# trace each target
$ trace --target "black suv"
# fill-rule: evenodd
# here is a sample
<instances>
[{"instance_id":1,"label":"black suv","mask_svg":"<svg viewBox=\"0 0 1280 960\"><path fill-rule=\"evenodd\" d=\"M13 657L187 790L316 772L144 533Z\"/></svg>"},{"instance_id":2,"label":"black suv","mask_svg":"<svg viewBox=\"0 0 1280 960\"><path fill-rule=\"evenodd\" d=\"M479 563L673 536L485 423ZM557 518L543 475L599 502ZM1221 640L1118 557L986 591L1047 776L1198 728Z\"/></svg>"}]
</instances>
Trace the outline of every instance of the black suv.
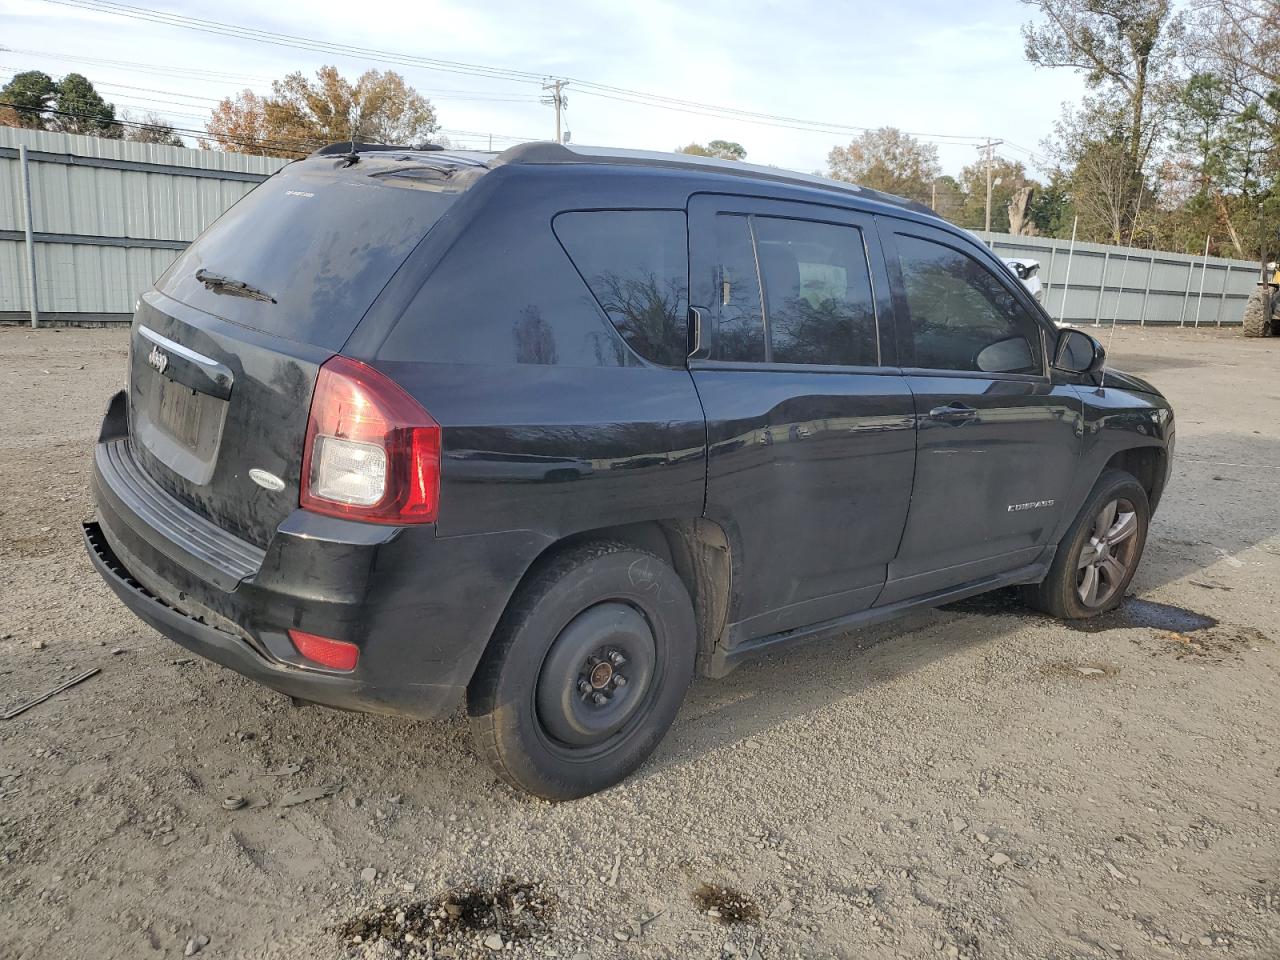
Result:
<instances>
[{"instance_id":1,"label":"black suv","mask_svg":"<svg viewBox=\"0 0 1280 960\"><path fill-rule=\"evenodd\" d=\"M1171 407L1149 384L1103 367L1103 350L1088 335L1057 328L1004 265L976 240L911 202L821 178L695 158L530 143L496 155L342 145L289 165L243 199L190 245L139 304L131 333L130 385L111 400L95 452L96 522L84 525L87 548L100 574L138 616L185 647L300 700L364 711L439 717L465 700L479 748L507 781L547 798L577 797L615 783L642 763L668 729L694 673L720 677L749 656L1007 585L1022 585L1030 604L1059 617L1086 617L1117 605L1133 575L1169 470L1174 437Z\"/></svg>"}]
</instances>

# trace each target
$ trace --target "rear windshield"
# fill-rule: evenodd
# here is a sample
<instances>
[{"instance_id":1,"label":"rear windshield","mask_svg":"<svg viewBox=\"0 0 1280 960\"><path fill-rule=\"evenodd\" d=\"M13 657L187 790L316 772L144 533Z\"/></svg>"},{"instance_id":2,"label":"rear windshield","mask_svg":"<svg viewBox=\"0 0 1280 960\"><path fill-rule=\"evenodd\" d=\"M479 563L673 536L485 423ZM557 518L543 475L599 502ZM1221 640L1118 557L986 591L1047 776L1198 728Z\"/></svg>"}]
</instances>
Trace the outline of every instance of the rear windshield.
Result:
<instances>
[{"instance_id":1,"label":"rear windshield","mask_svg":"<svg viewBox=\"0 0 1280 960\"><path fill-rule=\"evenodd\" d=\"M258 331L338 351L388 280L458 195L429 184L398 177L372 179L360 173L360 166L335 171L333 158L293 163L246 195L193 242L161 278L158 289L177 300ZM273 301L234 294L227 285L211 289L195 277L199 271L246 285Z\"/></svg>"}]
</instances>

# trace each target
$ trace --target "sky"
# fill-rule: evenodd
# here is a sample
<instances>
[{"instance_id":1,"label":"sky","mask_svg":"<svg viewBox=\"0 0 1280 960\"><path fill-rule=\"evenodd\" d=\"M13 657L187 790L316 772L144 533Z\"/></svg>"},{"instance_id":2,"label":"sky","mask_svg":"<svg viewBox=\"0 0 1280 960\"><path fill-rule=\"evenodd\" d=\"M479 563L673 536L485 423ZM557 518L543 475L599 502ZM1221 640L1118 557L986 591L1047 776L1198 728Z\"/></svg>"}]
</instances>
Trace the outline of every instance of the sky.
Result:
<instances>
[{"instance_id":1,"label":"sky","mask_svg":"<svg viewBox=\"0 0 1280 960\"><path fill-rule=\"evenodd\" d=\"M245 87L267 94L272 79L332 63L352 79L366 68L394 69L434 103L444 132L456 146L502 148L518 141L554 137L553 108L540 103L542 77L568 78L566 125L574 143L669 151L692 141L735 140L747 148L749 161L809 172L825 170L828 150L856 137L859 127L895 126L936 142L944 172L954 174L980 156L975 144L988 137L1006 141L995 152L1042 172L1042 141L1051 134L1063 102L1079 99L1084 84L1072 71L1039 69L1025 62L1019 28L1032 12L1017 0L921 1L897 4L735 1L592 3L585 0L427 0L222 2L218 4L129 0L153 10L362 48L369 53L338 55L198 32L44 0L0 0L0 83L19 70L40 69L55 77L81 71L121 113L154 111L179 128L201 128L214 102ZM414 56L530 73L524 80L389 63L382 54ZM713 106L678 109L629 102L582 86L582 81ZM711 113L723 107L828 124L817 132Z\"/></svg>"}]
</instances>

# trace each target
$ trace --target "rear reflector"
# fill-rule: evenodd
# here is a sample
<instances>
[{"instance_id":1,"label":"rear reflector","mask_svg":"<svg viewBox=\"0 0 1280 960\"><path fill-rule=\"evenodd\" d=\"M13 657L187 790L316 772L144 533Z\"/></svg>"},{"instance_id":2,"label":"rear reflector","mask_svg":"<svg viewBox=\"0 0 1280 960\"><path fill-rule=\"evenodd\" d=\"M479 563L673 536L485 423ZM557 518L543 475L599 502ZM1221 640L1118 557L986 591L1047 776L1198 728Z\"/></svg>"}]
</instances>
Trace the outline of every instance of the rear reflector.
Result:
<instances>
[{"instance_id":1,"label":"rear reflector","mask_svg":"<svg viewBox=\"0 0 1280 960\"><path fill-rule=\"evenodd\" d=\"M288 629L288 635L294 646L303 657L327 668L349 672L355 668L359 655L359 648L353 644L292 629Z\"/></svg>"}]
</instances>

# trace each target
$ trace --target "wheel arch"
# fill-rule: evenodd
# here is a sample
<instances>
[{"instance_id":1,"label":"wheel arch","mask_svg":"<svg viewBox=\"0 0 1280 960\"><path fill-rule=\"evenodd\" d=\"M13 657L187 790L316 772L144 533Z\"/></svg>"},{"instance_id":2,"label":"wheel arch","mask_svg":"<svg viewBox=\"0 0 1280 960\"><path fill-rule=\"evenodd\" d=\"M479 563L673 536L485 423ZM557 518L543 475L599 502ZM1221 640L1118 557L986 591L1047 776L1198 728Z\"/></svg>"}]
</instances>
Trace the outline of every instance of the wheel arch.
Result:
<instances>
[{"instance_id":1,"label":"wheel arch","mask_svg":"<svg viewBox=\"0 0 1280 960\"><path fill-rule=\"evenodd\" d=\"M481 667L507 610L539 571L562 552L587 543L602 541L620 542L654 554L672 567L687 589L693 603L696 627L696 670L703 675L708 672L711 655L726 628L732 581L732 567L728 537L718 524L701 518L652 520L605 526L578 531L547 544L529 564L504 604L503 609L472 671L469 683Z\"/></svg>"},{"instance_id":2,"label":"wheel arch","mask_svg":"<svg viewBox=\"0 0 1280 960\"><path fill-rule=\"evenodd\" d=\"M1118 469L1130 474L1144 487L1152 514L1154 512L1163 493L1167 478L1168 452L1162 447L1149 445L1126 448L1113 453L1099 472L1099 476L1108 469Z\"/></svg>"}]
</instances>

